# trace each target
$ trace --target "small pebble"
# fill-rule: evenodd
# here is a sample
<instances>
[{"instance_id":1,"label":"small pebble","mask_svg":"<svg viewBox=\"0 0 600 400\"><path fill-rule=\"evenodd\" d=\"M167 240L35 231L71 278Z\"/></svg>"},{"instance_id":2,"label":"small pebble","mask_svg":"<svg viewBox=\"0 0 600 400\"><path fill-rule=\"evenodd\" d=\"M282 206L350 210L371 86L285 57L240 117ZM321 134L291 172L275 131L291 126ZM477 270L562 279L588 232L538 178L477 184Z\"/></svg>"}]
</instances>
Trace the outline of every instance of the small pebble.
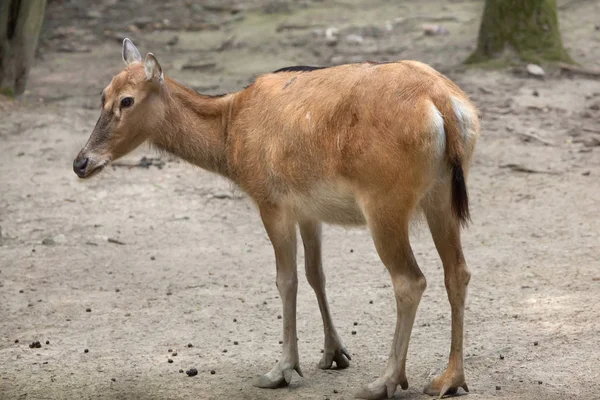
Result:
<instances>
[{"instance_id":1,"label":"small pebble","mask_svg":"<svg viewBox=\"0 0 600 400\"><path fill-rule=\"evenodd\" d=\"M173 293L169 291L165 294L168 296L171 296L172 294Z\"/></svg>"},{"instance_id":2,"label":"small pebble","mask_svg":"<svg viewBox=\"0 0 600 400\"><path fill-rule=\"evenodd\" d=\"M357 332L354 330L350 333L353 335L356 335Z\"/></svg>"},{"instance_id":3,"label":"small pebble","mask_svg":"<svg viewBox=\"0 0 600 400\"><path fill-rule=\"evenodd\" d=\"M541 385L543 384L543 381L540 380L539 382L538 380L538 384Z\"/></svg>"},{"instance_id":4,"label":"small pebble","mask_svg":"<svg viewBox=\"0 0 600 400\"><path fill-rule=\"evenodd\" d=\"M212 370L210 371L211 375L217 374L216 373L216 371L214 370Z\"/></svg>"},{"instance_id":5,"label":"small pebble","mask_svg":"<svg viewBox=\"0 0 600 400\"><path fill-rule=\"evenodd\" d=\"M24 293L24 291L25 290L21 289L20 288L19 293Z\"/></svg>"},{"instance_id":6,"label":"small pebble","mask_svg":"<svg viewBox=\"0 0 600 400\"><path fill-rule=\"evenodd\" d=\"M112 383L113 382L116 382L116 378L111 378Z\"/></svg>"},{"instance_id":7,"label":"small pebble","mask_svg":"<svg viewBox=\"0 0 600 400\"><path fill-rule=\"evenodd\" d=\"M498 391L501 390L501 386L496 386L496 390Z\"/></svg>"},{"instance_id":8,"label":"small pebble","mask_svg":"<svg viewBox=\"0 0 600 400\"><path fill-rule=\"evenodd\" d=\"M187 346L188 348L192 348L193 346L193 344L192 343L188 343Z\"/></svg>"},{"instance_id":9,"label":"small pebble","mask_svg":"<svg viewBox=\"0 0 600 400\"><path fill-rule=\"evenodd\" d=\"M528 64L526 67L526 71L531 75L536 77L540 77L540 78L545 76L545 72L543 68L536 64Z\"/></svg>"},{"instance_id":10,"label":"small pebble","mask_svg":"<svg viewBox=\"0 0 600 400\"><path fill-rule=\"evenodd\" d=\"M355 251L352 249L350 249L350 253L353 253Z\"/></svg>"},{"instance_id":11,"label":"small pebble","mask_svg":"<svg viewBox=\"0 0 600 400\"><path fill-rule=\"evenodd\" d=\"M168 349L169 354L170 353L174 351L172 349Z\"/></svg>"},{"instance_id":12,"label":"small pebble","mask_svg":"<svg viewBox=\"0 0 600 400\"><path fill-rule=\"evenodd\" d=\"M173 360L169 358L168 361L168 363L173 363Z\"/></svg>"},{"instance_id":13,"label":"small pebble","mask_svg":"<svg viewBox=\"0 0 600 400\"><path fill-rule=\"evenodd\" d=\"M353 325L356 326L358 325L358 322L354 322Z\"/></svg>"},{"instance_id":14,"label":"small pebble","mask_svg":"<svg viewBox=\"0 0 600 400\"><path fill-rule=\"evenodd\" d=\"M13 342L18 343L19 343L19 340L17 339Z\"/></svg>"},{"instance_id":15,"label":"small pebble","mask_svg":"<svg viewBox=\"0 0 600 400\"><path fill-rule=\"evenodd\" d=\"M538 341L535 341L533 342L534 346L538 346Z\"/></svg>"},{"instance_id":16,"label":"small pebble","mask_svg":"<svg viewBox=\"0 0 600 400\"><path fill-rule=\"evenodd\" d=\"M35 341L33 342L28 346L31 348L40 348L42 347L40 342L39 341Z\"/></svg>"},{"instance_id":17,"label":"small pebble","mask_svg":"<svg viewBox=\"0 0 600 400\"><path fill-rule=\"evenodd\" d=\"M504 360L505 356L504 358L504 355L500 354L499 356L500 360Z\"/></svg>"},{"instance_id":18,"label":"small pebble","mask_svg":"<svg viewBox=\"0 0 600 400\"><path fill-rule=\"evenodd\" d=\"M116 287L115 292L119 293L117 292L120 292L120 290L121 289L117 288Z\"/></svg>"},{"instance_id":19,"label":"small pebble","mask_svg":"<svg viewBox=\"0 0 600 400\"><path fill-rule=\"evenodd\" d=\"M280 339L279 344L283 344L283 340L282 342Z\"/></svg>"},{"instance_id":20,"label":"small pebble","mask_svg":"<svg viewBox=\"0 0 600 400\"><path fill-rule=\"evenodd\" d=\"M237 320L235 317L233 320L234 323L238 321Z\"/></svg>"},{"instance_id":21,"label":"small pebble","mask_svg":"<svg viewBox=\"0 0 600 400\"><path fill-rule=\"evenodd\" d=\"M177 352L173 352L172 355L173 356L177 356L178 353Z\"/></svg>"},{"instance_id":22,"label":"small pebble","mask_svg":"<svg viewBox=\"0 0 600 400\"><path fill-rule=\"evenodd\" d=\"M338 392L337 388L336 390L335 388L333 391L334 394L337 394Z\"/></svg>"},{"instance_id":23,"label":"small pebble","mask_svg":"<svg viewBox=\"0 0 600 400\"><path fill-rule=\"evenodd\" d=\"M87 312L91 312L92 311L91 308L86 308L85 311Z\"/></svg>"},{"instance_id":24,"label":"small pebble","mask_svg":"<svg viewBox=\"0 0 600 400\"><path fill-rule=\"evenodd\" d=\"M89 351L89 349L84 349L84 353L88 353Z\"/></svg>"},{"instance_id":25,"label":"small pebble","mask_svg":"<svg viewBox=\"0 0 600 400\"><path fill-rule=\"evenodd\" d=\"M371 300L370 299L369 304L373 304L373 300Z\"/></svg>"},{"instance_id":26,"label":"small pebble","mask_svg":"<svg viewBox=\"0 0 600 400\"><path fill-rule=\"evenodd\" d=\"M181 369L180 368L179 373L184 373L184 371L185 370Z\"/></svg>"},{"instance_id":27,"label":"small pebble","mask_svg":"<svg viewBox=\"0 0 600 400\"><path fill-rule=\"evenodd\" d=\"M188 370L187 369L186 374L191 377L193 376L195 376L199 373L198 372L196 368L192 368Z\"/></svg>"},{"instance_id":28,"label":"small pebble","mask_svg":"<svg viewBox=\"0 0 600 400\"><path fill-rule=\"evenodd\" d=\"M282 317L283 316L279 315L278 314L277 319L282 319Z\"/></svg>"},{"instance_id":29,"label":"small pebble","mask_svg":"<svg viewBox=\"0 0 600 400\"><path fill-rule=\"evenodd\" d=\"M234 345L238 345L239 344L238 341L234 341L233 343Z\"/></svg>"},{"instance_id":30,"label":"small pebble","mask_svg":"<svg viewBox=\"0 0 600 400\"><path fill-rule=\"evenodd\" d=\"M150 258L153 262L155 260L155 256L151 256Z\"/></svg>"},{"instance_id":31,"label":"small pebble","mask_svg":"<svg viewBox=\"0 0 600 400\"><path fill-rule=\"evenodd\" d=\"M48 361L45 361L41 364L48 364Z\"/></svg>"},{"instance_id":32,"label":"small pebble","mask_svg":"<svg viewBox=\"0 0 600 400\"><path fill-rule=\"evenodd\" d=\"M223 353L227 353L227 349L223 349L222 351Z\"/></svg>"},{"instance_id":33,"label":"small pebble","mask_svg":"<svg viewBox=\"0 0 600 400\"><path fill-rule=\"evenodd\" d=\"M47 344L45 345L49 345L50 343L50 342L48 339L45 343Z\"/></svg>"}]
</instances>

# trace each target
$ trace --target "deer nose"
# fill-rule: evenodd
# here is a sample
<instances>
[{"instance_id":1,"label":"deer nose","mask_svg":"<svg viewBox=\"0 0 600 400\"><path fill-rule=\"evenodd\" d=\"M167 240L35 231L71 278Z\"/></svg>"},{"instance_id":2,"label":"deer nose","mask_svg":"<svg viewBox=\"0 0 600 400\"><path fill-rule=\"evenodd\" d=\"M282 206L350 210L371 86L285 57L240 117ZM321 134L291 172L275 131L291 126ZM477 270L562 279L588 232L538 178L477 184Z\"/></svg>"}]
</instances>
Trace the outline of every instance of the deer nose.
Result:
<instances>
[{"instance_id":1,"label":"deer nose","mask_svg":"<svg viewBox=\"0 0 600 400\"><path fill-rule=\"evenodd\" d=\"M73 165L73 169L76 174L80 177L84 177L85 175L85 171L89 161L89 158L85 157L78 157L74 160Z\"/></svg>"}]
</instances>

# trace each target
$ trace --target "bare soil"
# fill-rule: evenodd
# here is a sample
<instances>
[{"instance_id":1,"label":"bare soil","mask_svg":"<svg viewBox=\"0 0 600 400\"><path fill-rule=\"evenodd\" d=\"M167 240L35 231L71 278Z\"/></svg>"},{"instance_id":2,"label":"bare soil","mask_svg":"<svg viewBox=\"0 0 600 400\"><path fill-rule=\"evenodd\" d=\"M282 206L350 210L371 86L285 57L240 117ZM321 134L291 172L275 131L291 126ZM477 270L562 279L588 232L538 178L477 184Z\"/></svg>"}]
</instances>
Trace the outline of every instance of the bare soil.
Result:
<instances>
[{"instance_id":1,"label":"bare soil","mask_svg":"<svg viewBox=\"0 0 600 400\"><path fill-rule=\"evenodd\" d=\"M272 249L252 203L225 180L143 148L91 181L82 182L70 171L73 157L89 135L98 116L100 91L121 68L120 39L130 35L141 50L155 53L167 74L207 94L238 90L262 73L293 64L325 65L372 60L419 59L443 71L466 90L481 109L483 132L469 180L474 223L464 234L465 253L473 274L466 316L466 371L471 399L597 399L600 392L600 146L600 80L549 70L544 80L532 77L519 68L489 71L456 66L474 49L482 1L416 2L304 1L190 2L178 1L102 1L51 1L38 60L22 102L0 99L0 399L347 399L383 371L394 329L395 307L390 282L366 230L326 227L325 252L329 296L335 323L352 356L350 369L323 371L316 368L322 346L322 324L314 295L305 280L300 281L298 307L299 348L305 379L295 376L290 388L263 390L252 387L252 379L270 369L280 355L281 320ZM449 348L450 318L441 265L425 226L414 227L414 251L429 281L413 332L407 367L410 389L396 392L396 398L425 399L420 389L445 367ZM599 2L558 1L564 42L573 57L587 67L600 67ZM424 36L422 24L441 24L450 34ZM339 28L337 44L326 44L325 29ZM147 167L135 166L142 156L155 157ZM192 378L178 371L195 367L199 373ZM42 348L28 346L38 340Z\"/></svg>"}]
</instances>

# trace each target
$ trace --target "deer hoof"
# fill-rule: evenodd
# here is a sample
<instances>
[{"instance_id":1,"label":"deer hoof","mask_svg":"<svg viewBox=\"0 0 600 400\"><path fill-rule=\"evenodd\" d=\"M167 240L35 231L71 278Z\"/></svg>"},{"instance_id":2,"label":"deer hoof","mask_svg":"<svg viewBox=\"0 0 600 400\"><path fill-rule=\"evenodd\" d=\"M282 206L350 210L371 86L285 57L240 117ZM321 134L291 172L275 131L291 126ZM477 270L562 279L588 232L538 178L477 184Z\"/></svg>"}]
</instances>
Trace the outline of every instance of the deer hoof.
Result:
<instances>
[{"instance_id":1,"label":"deer hoof","mask_svg":"<svg viewBox=\"0 0 600 400\"><path fill-rule=\"evenodd\" d=\"M319 369L331 369L333 366L333 362L335 362L338 369L344 369L350 366L349 360L351 360L351 357L347 350L343 347L338 348L340 349L332 350L326 350L323 355L318 365Z\"/></svg>"},{"instance_id":2,"label":"deer hoof","mask_svg":"<svg viewBox=\"0 0 600 400\"><path fill-rule=\"evenodd\" d=\"M375 381L365 387L356 394L355 397L361 399L371 400L375 400L388 399L393 397L397 387L400 383L401 388L405 390L408 388L408 381L404 378L398 383L390 379L385 377L381 377Z\"/></svg>"},{"instance_id":3,"label":"deer hoof","mask_svg":"<svg viewBox=\"0 0 600 400\"><path fill-rule=\"evenodd\" d=\"M433 396L437 396L441 399L443 397L447 395L455 395L460 387L466 392L470 392L464 379L464 375L460 373L453 376L452 374L446 372L439 377L435 379L426 386L423 391L426 394Z\"/></svg>"},{"instance_id":4,"label":"deer hoof","mask_svg":"<svg viewBox=\"0 0 600 400\"><path fill-rule=\"evenodd\" d=\"M261 388L273 389L288 386L292 379L293 371L296 371L303 378L303 374L298 364L297 364L292 368L284 368L278 363L272 370L265 374L260 377L255 381L254 386Z\"/></svg>"}]
</instances>

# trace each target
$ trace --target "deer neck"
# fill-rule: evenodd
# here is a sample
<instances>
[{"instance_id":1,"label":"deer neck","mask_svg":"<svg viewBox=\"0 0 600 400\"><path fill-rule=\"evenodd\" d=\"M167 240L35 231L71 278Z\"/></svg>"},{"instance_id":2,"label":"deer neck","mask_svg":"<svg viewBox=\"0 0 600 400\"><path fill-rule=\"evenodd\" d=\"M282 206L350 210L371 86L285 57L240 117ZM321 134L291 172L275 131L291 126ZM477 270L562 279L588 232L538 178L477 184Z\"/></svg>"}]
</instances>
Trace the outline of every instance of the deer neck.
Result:
<instances>
[{"instance_id":1,"label":"deer neck","mask_svg":"<svg viewBox=\"0 0 600 400\"><path fill-rule=\"evenodd\" d=\"M226 140L227 128L231 106L234 95L216 96L201 95L169 78L165 78L163 96L165 108L165 115L156 135L151 140L154 145L160 149L179 157L186 161L209 171L217 173L227 177Z\"/></svg>"}]
</instances>

